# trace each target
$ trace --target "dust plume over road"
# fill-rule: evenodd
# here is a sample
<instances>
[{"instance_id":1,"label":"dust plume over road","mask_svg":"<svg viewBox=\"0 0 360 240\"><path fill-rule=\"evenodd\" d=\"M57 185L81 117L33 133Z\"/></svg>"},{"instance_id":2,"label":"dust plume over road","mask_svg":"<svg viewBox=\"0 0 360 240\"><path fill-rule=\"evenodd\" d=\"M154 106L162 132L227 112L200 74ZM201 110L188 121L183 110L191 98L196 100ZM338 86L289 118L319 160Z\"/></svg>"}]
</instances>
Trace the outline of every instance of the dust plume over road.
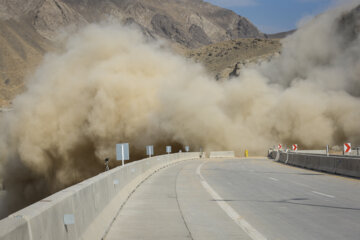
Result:
<instances>
[{"instance_id":1,"label":"dust plume over road","mask_svg":"<svg viewBox=\"0 0 360 240\"><path fill-rule=\"evenodd\" d=\"M78 32L64 37L65 45L61 52L48 54L33 76L28 81L27 91L13 101L14 109L1 123L1 134L0 144L2 177L5 183L8 201L2 205L2 215L103 170L103 161L105 157L115 158L115 143L128 141L132 147L131 153L134 158L142 158L146 145L153 144L163 149L166 144L189 145L196 149L201 146L208 150L218 150L229 149L237 151L247 149L254 153L262 153L269 147L278 143L298 143L300 147L318 148L330 144L340 144L345 140L360 144L360 80L360 42L358 32L348 31L342 25L347 19L341 16L345 10L338 8L320 16L305 25L297 32L285 40L281 56L269 63L243 70L239 77L226 82L217 82L208 75L202 66L174 54L161 44L144 40L142 34L130 28L112 24L90 25Z\"/></svg>"}]
</instances>

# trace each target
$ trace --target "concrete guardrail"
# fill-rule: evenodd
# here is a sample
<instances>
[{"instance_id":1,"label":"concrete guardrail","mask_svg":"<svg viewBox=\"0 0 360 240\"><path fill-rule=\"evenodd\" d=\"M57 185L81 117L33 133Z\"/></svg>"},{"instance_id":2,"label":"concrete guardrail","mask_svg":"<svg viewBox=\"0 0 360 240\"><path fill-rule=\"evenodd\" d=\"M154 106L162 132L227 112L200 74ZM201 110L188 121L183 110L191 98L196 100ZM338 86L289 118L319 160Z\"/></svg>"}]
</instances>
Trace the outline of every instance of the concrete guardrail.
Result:
<instances>
[{"instance_id":1,"label":"concrete guardrail","mask_svg":"<svg viewBox=\"0 0 360 240\"><path fill-rule=\"evenodd\" d=\"M235 155L234 151L213 151L215 152L210 152L210 153L209 157L212 158L231 158L235 157Z\"/></svg>"},{"instance_id":2,"label":"concrete guardrail","mask_svg":"<svg viewBox=\"0 0 360 240\"><path fill-rule=\"evenodd\" d=\"M298 150L297 153L312 154L326 154L326 150Z\"/></svg>"},{"instance_id":3,"label":"concrete guardrail","mask_svg":"<svg viewBox=\"0 0 360 240\"><path fill-rule=\"evenodd\" d=\"M290 152L274 151L269 152L269 157L277 161L287 164L303 168L335 174L343 175L346 176L360 178L360 158L358 157L330 155L331 156L299 153Z\"/></svg>"},{"instance_id":4,"label":"concrete guardrail","mask_svg":"<svg viewBox=\"0 0 360 240\"><path fill-rule=\"evenodd\" d=\"M198 158L200 153L178 153L160 156L157 156L139 161L130 163L103 173L63 190L17 212L0 221L0 240L43 240L102 239L105 235L122 206L137 187L142 182L158 170L176 162Z\"/></svg>"}]
</instances>

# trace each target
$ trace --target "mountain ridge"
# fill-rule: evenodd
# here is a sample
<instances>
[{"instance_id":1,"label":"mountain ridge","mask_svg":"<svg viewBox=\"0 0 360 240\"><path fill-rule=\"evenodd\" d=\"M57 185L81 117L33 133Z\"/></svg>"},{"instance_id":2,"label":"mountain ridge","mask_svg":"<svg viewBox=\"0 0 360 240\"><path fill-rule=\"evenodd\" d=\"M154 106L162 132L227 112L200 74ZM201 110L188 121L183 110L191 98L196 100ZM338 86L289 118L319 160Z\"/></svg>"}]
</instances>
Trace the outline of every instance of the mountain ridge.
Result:
<instances>
[{"instance_id":1,"label":"mountain ridge","mask_svg":"<svg viewBox=\"0 0 360 240\"><path fill-rule=\"evenodd\" d=\"M75 25L82 25L88 23L98 22L110 17L112 17L124 22L130 19L134 22L140 25L155 36L175 41L187 47L199 47L211 43L239 38L258 37L266 37L250 21L243 17L238 15L232 11L215 6L201 0L169 0L165 1L157 0L106 0L102 1L86 0L31 0L24 4L19 0L2 0L0 3L1 9L0 14L0 18L5 19L27 19L40 35L50 40L56 36L57 30L70 24ZM200 34L201 38L197 38L197 34Z\"/></svg>"},{"instance_id":2,"label":"mountain ridge","mask_svg":"<svg viewBox=\"0 0 360 240\"><path fill-rule=\"evenodd\" d=\"M150 39L166 39L173 45L178 45L184 48L196 48L223 41L241 38L266 38L251 22L231 11L210 4L201 0L101 0L31 0L27 1L19 0L0 0L0 106L6 106L11 105L11 100L25 89L25 79L36 67L40 62L44 54L57 48L55 39L61 29L71 26L76 29L88 24L105 21L111 18L128 25L135 25Z\"/></svg>"}]
</instances>

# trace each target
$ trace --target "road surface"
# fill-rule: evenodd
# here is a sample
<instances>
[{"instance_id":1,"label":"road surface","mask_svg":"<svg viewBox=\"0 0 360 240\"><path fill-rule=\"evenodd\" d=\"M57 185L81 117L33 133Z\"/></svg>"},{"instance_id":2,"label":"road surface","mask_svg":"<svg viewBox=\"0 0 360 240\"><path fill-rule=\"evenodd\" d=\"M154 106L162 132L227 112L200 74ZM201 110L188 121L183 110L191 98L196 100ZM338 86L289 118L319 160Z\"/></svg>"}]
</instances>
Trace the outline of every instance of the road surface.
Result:
<instances>
[{"instance_id":1,"label":"road surface","mask_svg":"<svg viewBox=\"0 0 360 240\"><path fill-rule=\"evenodd\" d=\"M209 240L213 239L296 240L336 240L343 239L360 240L360 180L336 176L292 167L280 164L267 159L230 159L202 160L198 159L184 162L159 171L148 179L137 189L124 206L110 229L105 239L111 240L116 239L203 239Z\"/></svg>"}]
</instances>

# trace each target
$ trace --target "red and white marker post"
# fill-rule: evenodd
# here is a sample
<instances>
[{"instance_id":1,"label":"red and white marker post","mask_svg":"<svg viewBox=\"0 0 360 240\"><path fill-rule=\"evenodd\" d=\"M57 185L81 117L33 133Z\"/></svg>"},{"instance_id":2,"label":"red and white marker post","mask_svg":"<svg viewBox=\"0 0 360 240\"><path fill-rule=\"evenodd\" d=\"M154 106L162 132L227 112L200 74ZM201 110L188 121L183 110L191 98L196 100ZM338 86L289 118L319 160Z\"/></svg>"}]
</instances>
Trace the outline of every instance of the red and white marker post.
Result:
<instances>
[{"instance_id":1,"label":"red and white marker post","mask_svg":"<svg viewBox=\"0 0 360 240\"><path fill-rule=\"evenodd\" d=\"M282 144L279 144L278 146L278 150L281 150L282 148Z\"/></svg>"},{"instance_id":2,"label":"red and white marker post","mask_svg":"<svg viewBox=\"0 0 360 240\"><path fill-rule=\"evenodd\" d=\"M292 146L292 150L295 151L299 150L298 149L298 145L297 144L293 144Z\"/></svg>"},{"instance_id":3,"label":"red and white marker post","mask_svg":"<svg viewBox=\"0 0 360 240\"><path fill-rule=\"evenodd\" d=\"M351 153L351 143L344 143L344 154L347 153Z\"/></svg>"}]
</instances>

